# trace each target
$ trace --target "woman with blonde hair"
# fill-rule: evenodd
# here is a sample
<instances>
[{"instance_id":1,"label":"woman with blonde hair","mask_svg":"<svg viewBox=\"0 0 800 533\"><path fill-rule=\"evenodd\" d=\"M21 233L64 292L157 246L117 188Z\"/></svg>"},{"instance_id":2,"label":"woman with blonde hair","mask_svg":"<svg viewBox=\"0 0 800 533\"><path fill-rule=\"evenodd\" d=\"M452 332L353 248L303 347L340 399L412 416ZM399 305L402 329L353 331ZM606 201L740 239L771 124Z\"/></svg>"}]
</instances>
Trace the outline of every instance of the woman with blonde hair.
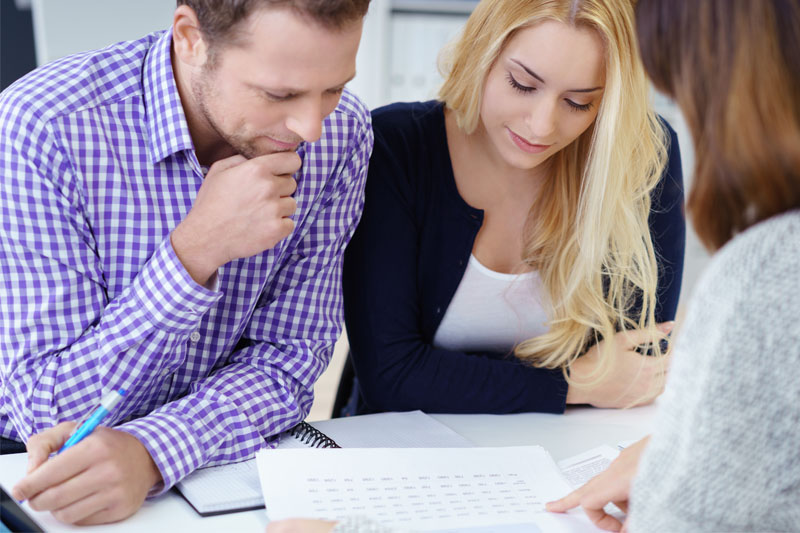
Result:
<instances>
[{"instance_id":1,"label":"woman with blonde hair","mask_svg":"<svg viewBox=\"0 0 800 533\"><path fill-rule=\"evenodd\" d=\"M651 109L648 84L636 50L631 0L484 0L477 5L460 38L445 52L443 66L446 78L438 101L395 104L373 111L375 146L370 165L363 218L346 253L344 279L346 322L360 395L359 412L420 409L431 412L563 412L567 402L617 408L647 401L660 392L664 366L659 341L670 330L680 290L684 245L680 159L675 135ZM642 346L657 357L642 356Z\"/></svg>"},{"instance_id":2,"label":"woman with blonde hair","mask_svg":"<svg viewBox=\"0 0 800 533\"><path fill-rule=\"evenodd\" d=\"M462 35L444 55L445 82L438 101L387 106L372 113L377 141L371 161L364 217L346 253L344 278L346 322L361 397L358 412L416 409L439 412L562 412L567 402L618 408L647 400L659 392L664 361L640 356L636 346L651 344L660 355L658 339L668 330L676 309L682 271L684 239L680 161L676 138L651 109L647 82L636 49L630 0L485 0L476 7Z\"/></svg>"}]
</instances>

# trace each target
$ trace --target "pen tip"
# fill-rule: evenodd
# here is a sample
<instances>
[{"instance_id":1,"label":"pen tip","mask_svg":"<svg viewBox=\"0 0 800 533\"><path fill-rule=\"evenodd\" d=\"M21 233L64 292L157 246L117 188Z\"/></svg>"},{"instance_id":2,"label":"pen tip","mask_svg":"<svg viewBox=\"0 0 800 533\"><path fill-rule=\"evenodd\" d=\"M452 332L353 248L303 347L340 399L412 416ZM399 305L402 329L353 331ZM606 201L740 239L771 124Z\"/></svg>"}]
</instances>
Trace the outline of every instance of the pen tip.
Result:
<instances>
[{"instance_id":1,"label":"pen tip","mask_svg":"<svg viewBox=\"0 0 800 533\"><path fill-rule=\"evenodd\" d=\"M126 394L126 390L124 389L119 389L118 392L121 396L124 396Z\"/></svg>"}]
</instances>

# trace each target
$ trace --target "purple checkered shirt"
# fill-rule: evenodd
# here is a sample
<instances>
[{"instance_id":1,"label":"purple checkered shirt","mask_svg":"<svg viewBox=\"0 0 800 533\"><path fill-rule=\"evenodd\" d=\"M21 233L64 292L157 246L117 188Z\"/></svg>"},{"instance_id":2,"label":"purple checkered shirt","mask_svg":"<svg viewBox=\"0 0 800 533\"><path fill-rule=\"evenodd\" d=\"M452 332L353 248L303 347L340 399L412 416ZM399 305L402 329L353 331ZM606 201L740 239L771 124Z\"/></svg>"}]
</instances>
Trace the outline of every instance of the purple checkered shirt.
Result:
<instances>
[{"instance_id":1,"label":"purple checkered shirt","mask_svg":"<svg viewBox=\"0 0 800 533\"><path fill-rule=\"evenodd\" d=\"M343 251L360 217L368 160L372 147L369 111L346 90L336 110L324 121L322 139L297 149L304 163L297 175L295 231L272 250L221 266L214 291L198 286L183 268L170 243L169 234L189 211L205 174L198 162L173 77L170 55L171 32L166 31L97 51L68 57L36 70L0 95L0 303L0 435L21 441L62 421L80 419L93 409L108 390L123 388L129 391L108 422L140 439L162 472L165 490L199 466L242 460L276 439L271 438L304 418L313 402L313 385L327 365L342 325L341 270Z\"/></svg>"}]
</instances>

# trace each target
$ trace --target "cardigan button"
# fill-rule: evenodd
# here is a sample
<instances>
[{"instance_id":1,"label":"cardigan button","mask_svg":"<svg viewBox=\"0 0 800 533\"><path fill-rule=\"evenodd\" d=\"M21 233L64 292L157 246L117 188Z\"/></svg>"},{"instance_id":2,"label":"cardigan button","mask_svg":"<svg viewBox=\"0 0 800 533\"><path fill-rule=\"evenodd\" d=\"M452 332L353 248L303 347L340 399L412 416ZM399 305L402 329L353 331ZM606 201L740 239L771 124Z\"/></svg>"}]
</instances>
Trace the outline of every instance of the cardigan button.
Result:
<instances>
[{"instance_id":1,"label":"cardigan button","mask_svg":"<svg viewBox=\"0 0 800 533\"><path fill-rule=\"evenodd\" d=\"M436 310L436 314L440 314L441 312L441 307L437 307Z\"/></svg>"}]
</instances>

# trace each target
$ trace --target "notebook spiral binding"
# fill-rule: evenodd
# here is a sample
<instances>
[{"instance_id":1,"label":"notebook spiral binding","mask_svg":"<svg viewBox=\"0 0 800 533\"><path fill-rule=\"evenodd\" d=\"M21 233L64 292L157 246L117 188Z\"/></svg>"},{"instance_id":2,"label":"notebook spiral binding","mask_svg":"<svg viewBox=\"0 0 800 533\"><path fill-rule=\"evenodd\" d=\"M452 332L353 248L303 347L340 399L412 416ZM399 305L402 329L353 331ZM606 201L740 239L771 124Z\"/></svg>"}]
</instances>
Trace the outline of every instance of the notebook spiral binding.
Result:
<instances>
[{"instance_id":1,"label":"notebook spiral binding","mask_svg":"<svg viewBox=\"0 0 800 533\"><path fill-rule=\"evenodd\" d=\"M290 430L289 431L290 435L309 447L320 448L342 448L335 441L317 429L305 422L302 422Z\"/></svg>"}]
</instances>

